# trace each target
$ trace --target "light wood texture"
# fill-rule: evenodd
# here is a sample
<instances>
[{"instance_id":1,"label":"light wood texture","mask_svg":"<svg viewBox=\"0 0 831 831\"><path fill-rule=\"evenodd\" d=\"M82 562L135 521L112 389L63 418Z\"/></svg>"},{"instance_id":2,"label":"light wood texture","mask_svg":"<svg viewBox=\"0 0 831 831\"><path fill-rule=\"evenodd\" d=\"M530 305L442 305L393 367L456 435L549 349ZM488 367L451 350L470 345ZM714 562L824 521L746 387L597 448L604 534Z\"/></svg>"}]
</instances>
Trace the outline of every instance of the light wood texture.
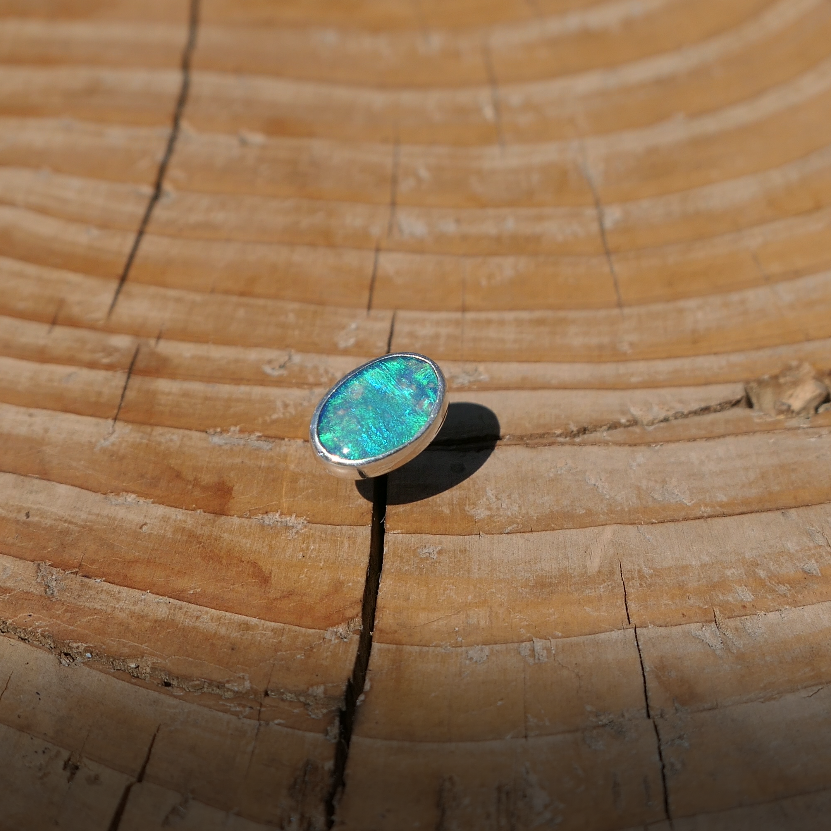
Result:
<instances>
[{"instance_id":1,"label":"light wood texture","mask_svg":"<svg viewBox=\"0 0 831 831\"><path fill-rule=\"evenodd\" d=\"M359 0L116 0L0 0L0 757L0 829L300 831L523 831L537 827L581 831L812 831L826 820L831 796L831 654L831 5L825 0ZM421 350L440 362L449 382L450 417L435 446L389 477L386 491L328 477L307 446L308 419L321 394L349 369L389 350Z\"/></svg>"}]
</instances>

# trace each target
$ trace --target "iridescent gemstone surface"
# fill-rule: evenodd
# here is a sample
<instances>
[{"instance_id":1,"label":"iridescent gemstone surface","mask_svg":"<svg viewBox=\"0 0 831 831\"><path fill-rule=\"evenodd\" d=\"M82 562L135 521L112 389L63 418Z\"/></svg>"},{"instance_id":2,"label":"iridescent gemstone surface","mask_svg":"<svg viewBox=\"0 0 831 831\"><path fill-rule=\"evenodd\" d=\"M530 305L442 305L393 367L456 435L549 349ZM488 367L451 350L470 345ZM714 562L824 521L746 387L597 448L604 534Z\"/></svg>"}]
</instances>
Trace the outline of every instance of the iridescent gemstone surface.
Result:
<instances>
[{"instance_id":1,"label":"iridescent gemstone surface","mask_svg":"<svg viewBox=\"0 0 831 831\"><path fill-rule=\"evenodd\" d=\"M312 439L324 452L323 461L355 468L392 456L415 444L429 432L433 435L440 425L435 423L444 413L444 380L437 366L425 357L408 353L384 356L360 367L337 384L320 404L312 425ZM379 475L372 471L358 475Z\"/></svg>"}]
</instances>

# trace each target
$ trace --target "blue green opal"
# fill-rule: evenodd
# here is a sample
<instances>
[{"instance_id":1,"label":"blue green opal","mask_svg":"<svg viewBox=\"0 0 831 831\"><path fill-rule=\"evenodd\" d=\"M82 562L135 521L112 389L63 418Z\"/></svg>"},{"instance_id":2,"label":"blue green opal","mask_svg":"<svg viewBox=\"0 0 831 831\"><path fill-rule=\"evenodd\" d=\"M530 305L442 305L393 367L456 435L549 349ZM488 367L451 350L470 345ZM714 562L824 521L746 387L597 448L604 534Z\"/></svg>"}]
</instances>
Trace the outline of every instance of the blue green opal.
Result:
<instances>
[{"instance_id":1,"label":"blue green opal","mask_svg":"<svg viewBox=\"0 0 831 831\"><path fill-rule=\"evenodd\" d=\"M319 442L330 454L350 461L366 460L390 453L406 445L419 435L435 418L441 406L439 379L429 363L407 355L392 355L369 363L334 389L321 409L317 429Z\"/></svg>"}]
</instances>

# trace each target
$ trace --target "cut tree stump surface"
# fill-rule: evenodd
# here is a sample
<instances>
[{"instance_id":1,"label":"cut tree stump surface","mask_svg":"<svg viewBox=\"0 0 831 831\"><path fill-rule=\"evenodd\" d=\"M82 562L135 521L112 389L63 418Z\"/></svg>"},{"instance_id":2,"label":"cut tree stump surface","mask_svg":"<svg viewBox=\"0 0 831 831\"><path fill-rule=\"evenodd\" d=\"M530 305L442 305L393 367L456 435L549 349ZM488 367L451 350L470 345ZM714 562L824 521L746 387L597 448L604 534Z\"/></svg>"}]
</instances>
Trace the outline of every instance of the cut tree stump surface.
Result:
<instances>
[{"instance_id":1,"label":"cut tree stump surface","mask_svg":"<svg viewBox=\"0 0 831 831\"><path fill-rule=\"evenodd\" d=\"M0 829L303 831L521 831L538 828L580 831L816 831L831 811L831 251L831 4L826 0L360 0L1 0L0 10L0 622ZM452 405L435 446L385 479L356 484L329 477L308 448L308 418L321 395L344 373L377 354L422 350L445 369Z\"/></svg>"}]
</instances>

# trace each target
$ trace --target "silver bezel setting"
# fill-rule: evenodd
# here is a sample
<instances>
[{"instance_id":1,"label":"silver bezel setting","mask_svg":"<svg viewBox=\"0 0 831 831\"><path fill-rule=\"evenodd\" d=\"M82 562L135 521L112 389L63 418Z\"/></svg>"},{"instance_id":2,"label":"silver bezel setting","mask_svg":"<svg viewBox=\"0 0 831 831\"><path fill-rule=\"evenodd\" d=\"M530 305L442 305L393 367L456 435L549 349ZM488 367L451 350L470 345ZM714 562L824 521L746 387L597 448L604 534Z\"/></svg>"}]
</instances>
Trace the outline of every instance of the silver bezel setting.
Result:
<instances>
[{"instance_id":1,"label":"silver bezel setting","mask_svg":"<svg viewBox=\"0 0 831 831\"><path fill-rule=\"evenodd\" d=\"M378 357L361 365L344 376L326 392L316 407L311 419L310 428L310 440L314 452L330 473L338 477L356 480L376 477L389 472L405 464L424 450L438 433L445 419L448 405L446 394L446 383L443 373L436 363L422 354L410 352L397 352ZM439 407L436 414L410 442L394 451L360 460L346 460L331 453L321 445L318 435L318 421L323 407L335 390L342 386L367 367L394 357L406 357L415 358L429 364L437 376Z\"/></svg>"}]
</instances>

